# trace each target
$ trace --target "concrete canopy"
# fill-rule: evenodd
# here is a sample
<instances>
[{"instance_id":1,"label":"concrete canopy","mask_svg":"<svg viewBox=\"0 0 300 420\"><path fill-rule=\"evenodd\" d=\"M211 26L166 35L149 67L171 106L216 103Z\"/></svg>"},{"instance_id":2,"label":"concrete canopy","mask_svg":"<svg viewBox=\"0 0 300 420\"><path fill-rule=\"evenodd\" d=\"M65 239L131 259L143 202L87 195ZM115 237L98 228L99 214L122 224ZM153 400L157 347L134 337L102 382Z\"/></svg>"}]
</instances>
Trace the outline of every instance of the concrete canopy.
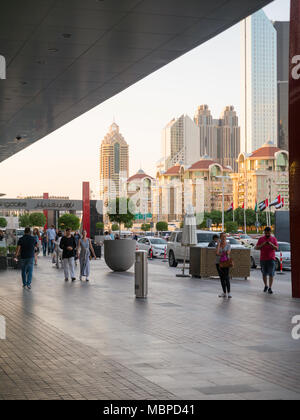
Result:
<instances>
[{"instance_id":1,"label":"concrete canopy","mask_svg":"<svg viewBox=\"0 0 300 420\"><path fill-rule=\"evenodd\" d=\"M80 0L10 0L1 4L0 23L0 54L6 59L7 73L7 80L0 80L0 162L6 159L57 129L182 55L225 30L247 16L271 2L270 0Z\"/></svg>"}]
</instances>

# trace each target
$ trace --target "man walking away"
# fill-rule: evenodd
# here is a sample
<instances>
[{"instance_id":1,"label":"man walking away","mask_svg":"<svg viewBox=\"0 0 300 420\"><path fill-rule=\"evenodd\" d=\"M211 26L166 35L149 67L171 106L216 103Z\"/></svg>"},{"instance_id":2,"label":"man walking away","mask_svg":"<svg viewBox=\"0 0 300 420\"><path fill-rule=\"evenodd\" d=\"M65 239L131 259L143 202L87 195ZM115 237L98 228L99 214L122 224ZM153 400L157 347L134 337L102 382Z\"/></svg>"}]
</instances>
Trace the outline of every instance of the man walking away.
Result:
<instances>
[{"instance_id":1,"label":"man walking away","mask_svg":"<svg viewBox=\"0 0 300 420\"><path fill-rule=\"evenodd\" d=\"M66 283L69 279L69 273L73 282L76 281L75 274L75 260L76 242L74 236L71 235L71 229L66 229L66 233L64 237L61 238L59 246L63 251L63 256L62 254L64 270L65 278Z\"/></svg>"},{"instance_id":2,"label":"man walking away","mask_svg":"<svg viewBox=\"0 0 300 420\"><path fill-rule=\"evenodd\" d=\"M260 261L264 284L265 284L264 293L273 294L272 286L274 281L276 266L276 251L278 251L278 244L277 240L271 233L271 228L267 227L264 232L265 232L265 237L260 238L255 249L261 251L261 256ZM268 275L269 277L269 287L268 284Z\"/></svg>"},{"instance_id":3,"label":"man walking away","mask_svg":"<svg viewBox=\"0 0 300 420\"><path fill-rule=\"evenodd\" d=\"M17 258L21 255L22 279L23 283L23 288L31 289L32 278L34 265L35 248L37 245L37 241L35 237L31 236L31 232L30 228L25 228L25 235L19 239L17 247L16 258Z\"/></svg>"},{"instance_id":4,"label":"man walking away","mask_svg":"<svg viewBox=\"0 0 300 420\"><path fill-rule=\"evenodd\" d=\"M55 245L54 243L56 239L56 231L54 225L52 225L50 229L47 230L48 242L48 255L52 254L54 250Z\"/></svg>"}]
</instances>

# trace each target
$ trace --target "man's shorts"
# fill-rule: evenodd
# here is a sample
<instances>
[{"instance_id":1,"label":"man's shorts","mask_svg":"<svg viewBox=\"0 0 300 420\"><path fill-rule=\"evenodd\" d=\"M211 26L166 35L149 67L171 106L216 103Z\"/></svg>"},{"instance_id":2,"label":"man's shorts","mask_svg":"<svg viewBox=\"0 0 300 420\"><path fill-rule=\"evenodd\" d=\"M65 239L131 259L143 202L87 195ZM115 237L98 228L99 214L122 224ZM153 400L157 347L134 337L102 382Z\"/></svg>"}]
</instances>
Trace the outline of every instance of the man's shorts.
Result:
<instances>
[{"instance_id":1,"label":"man's shorts","mask_svg":"<svg viewBox=\"0 0 300 420\"><path fill-rule=\"evenodd\" d=\"M274 277L275 275L276 268L276 264L274 260L269 260L265 261L261 261L260 263L261 265L261 269L263 276L267 276Z\"/></svg>"}]
</instances>

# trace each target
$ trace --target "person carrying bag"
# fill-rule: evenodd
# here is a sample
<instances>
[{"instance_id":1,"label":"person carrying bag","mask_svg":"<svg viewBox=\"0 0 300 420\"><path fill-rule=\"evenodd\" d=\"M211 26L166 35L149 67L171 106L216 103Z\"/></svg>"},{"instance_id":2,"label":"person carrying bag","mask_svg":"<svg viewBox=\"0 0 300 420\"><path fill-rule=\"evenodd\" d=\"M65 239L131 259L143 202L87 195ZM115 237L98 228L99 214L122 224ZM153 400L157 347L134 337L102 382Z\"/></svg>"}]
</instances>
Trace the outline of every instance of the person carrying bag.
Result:
<instances>
[{"instance_id":1,"label":"person carrying bag","mask_svg":"<svg viewBox=\"0 0 300 420\"><path fill-rule=\"evenodd\" d=\"M231 247L229 243L227 243L227 238L225 233L220 234L220 240L218 243L216 254L217 254L217 269L220 277L221 285L223 290L223 294L219 295L220 298L226 298L231 299L232 297L231 292L231 288L229 272L230 268L233 267L233 261L230 256L231 251Z\"/></svg>"}]
</instances>

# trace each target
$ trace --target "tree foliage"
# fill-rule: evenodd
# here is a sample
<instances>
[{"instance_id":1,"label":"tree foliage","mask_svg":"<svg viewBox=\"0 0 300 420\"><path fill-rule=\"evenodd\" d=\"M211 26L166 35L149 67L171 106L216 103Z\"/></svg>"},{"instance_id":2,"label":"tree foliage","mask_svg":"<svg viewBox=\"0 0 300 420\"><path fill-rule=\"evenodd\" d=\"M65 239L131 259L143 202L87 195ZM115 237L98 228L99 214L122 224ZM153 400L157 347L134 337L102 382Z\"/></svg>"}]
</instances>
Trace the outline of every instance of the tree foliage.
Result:
<instances>
[{"instance_id":1,"label":"tree foliage","mask_svg":"<svg viewBox=\"0 0 300 420\"><path fill-rule=\"evenodd\" d=\"M24 228L29 227L31 227L31 224L29 214L25 214L20 216L19 217L19 223L20 227Z\"/></svg>"},{"instance_id":2,"label":"tree foliage","mask_svg":"<svg viewBox=\"0 0 300 420\"><path fill-rule=\"evenodd\" d=\"M59 228L63 230L69 228L74 231L78 230L80 226L80 220L76 215L72 214L67 214L68 213L65 214L59 218L58 223Z\"/></svg>"},{"instance_id":3,"label":"tree foliage","mask_svg":"<svg viewBox=\"0 0 300 420\"><path fill-rule=\"evenodd\" d=\"M7 226L7 220L5 218L1 217L0 218L0 228L6 228Z\"/></svg>"},{"instance_id":4,"label":"tree foliage","mask_svg":"<svg viewBox=\"0 0 300 420\"><path fill-rule=\"evenodd\" d=\"M46 222L46 218L44 214L42 213L33 213L29 215L30 226L33 227L41 227L45 226Z\"/></svg>"},{"instance_id":5,"label":"tree foliage","mask_svg":"<svg viewBox=\"0 0 300 420\"><path fill-rule=\"evenodd\" d=\"M238 229L238 225L237 223L232 221L229 221L225 223L225 228L227 233L236 233Z\"/></svg>"},{"instance_id":6,"label":"tree foliage","mask_svg":"<svg viewBox=\"0 0 300 420\"><path fill-rule=\"evenodd\" d=\"M145 232L150 231L151 227L151 225L149 224L142 224L141 229L141 230Z\"/></svg>"},{"instance_id":7,"label":"tree foliage","mask_svg":"<svg viewBox=\"0 0 300 420\"><path fill-rule=\"evenodd\" d=\"M111 201L108 206L108 214L109 220L113 223L118 223L119 225L124 224L124 225L130 222L132 222L135 218L134 210L134 206L131 200L126 198L121 197Z\"/></svg>"},{"instance_id":8,"label":"tree foliage","mask_svg":"<svg viewBox=\"0 0 300 420\"><path fill-rule=\"evenodd\" d=\"M168 231L168 223L163 221L159 222L156 225L156 229L158 232L167 231Z\"/></svg>"}]
</instances>

